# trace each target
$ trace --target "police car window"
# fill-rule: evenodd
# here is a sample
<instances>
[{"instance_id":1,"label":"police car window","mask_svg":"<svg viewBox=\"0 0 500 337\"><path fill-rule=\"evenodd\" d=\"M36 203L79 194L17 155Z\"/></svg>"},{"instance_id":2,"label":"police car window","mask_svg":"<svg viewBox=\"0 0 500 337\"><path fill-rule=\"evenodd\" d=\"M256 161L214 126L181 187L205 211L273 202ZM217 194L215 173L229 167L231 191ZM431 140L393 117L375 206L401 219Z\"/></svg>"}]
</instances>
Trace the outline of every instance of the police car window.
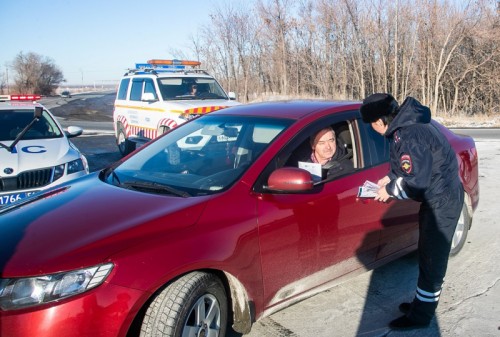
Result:
<instances>
[{"instance_id":1,"label":"police car window","mask_svg":"<svg viewBox=\"0 0 500 337\"><path fill-rule=\"evenodd\" d=\"M117 96L117 99L121 100L125 100L130 80L131 79L127 78L121 81L119 89Z\"/></svg>"},{"instance_id":2,"label":"police car window","mask_svg":"<svg viewBox=\"0 0 500 337\"><path fill-rule=\"evenodd\" d=\"M130 100L135 101L141 101L142 96L143 80L144 79L133 79L132 84L130 96Z\"/></svg>"},{"instance_id":3,"label":"police car window","mask_svg":"<svg viewBox=\"0 0 500 337\"><path fill-rule=\"evenodd\" d=\"M33 119L33 110L5 110L0 112L0 125L2 126L0 129L0 141L14 140ZM54 120L44 111L41 118L31 126L24 135L22 139L28 140L37 139L44 139L62 137L62 131L57 126Z\"/></svg>"}]
</instances>

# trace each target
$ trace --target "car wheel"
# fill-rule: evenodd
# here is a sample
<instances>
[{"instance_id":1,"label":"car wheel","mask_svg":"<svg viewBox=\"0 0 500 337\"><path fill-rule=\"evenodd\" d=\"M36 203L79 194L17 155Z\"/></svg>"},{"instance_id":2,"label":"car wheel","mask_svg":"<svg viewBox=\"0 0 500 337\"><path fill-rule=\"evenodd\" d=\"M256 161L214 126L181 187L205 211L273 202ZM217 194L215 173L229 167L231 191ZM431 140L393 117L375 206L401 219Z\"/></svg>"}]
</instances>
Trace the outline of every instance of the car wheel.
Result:
<instances>
[{"instance_id":1,"label":"car wheel","mask_svg":"<svg viewBox=\"0 0 500 337\"><path fill-rule=\"evenodd\" d=\"M456 227L455 232L453 236L451 248L450 253L451 256L457 255L463 247L466 241L467 236L472 220L469 214L468 209L466 204L464 202L462 209L461 214Z\"/></svg>"},{"instance_id":2,"label":"car wheel","mask_svg":"<svg viewBox=\"0 0 500 337\"><path fill-rule=\"evenodd\" d=\"M122 124L118 124L117 144L119 149L120 153L124 156L130 153L135 150L135 143L127 139L126 133L124 128Z\"/></svg>"},{"instance_id":3,"label":"car wheel","mask_svg":"<svg viewBox=\"0 0 500 337\"><path fill-rule=\"evenodd\" d=\"M202 272L193 272L182 277L170 284L154 298L147 310L142 324L140 337L160 336L167 337L202 336L225 337L228 314L228 307L226 294L222 283L215 275Z\"/></svg>"},{"instance_id":4,"label":"car wheel","mask_svg":"<svg viewBox=\"0 0 500 337\"><path fill-rule=\"evenodd\" d=\"M163 125L159 127L157 131L157 137L161 136L162 135L168 131L170 130L170 128L166 126Z\"/></svg>"}]
</instances>

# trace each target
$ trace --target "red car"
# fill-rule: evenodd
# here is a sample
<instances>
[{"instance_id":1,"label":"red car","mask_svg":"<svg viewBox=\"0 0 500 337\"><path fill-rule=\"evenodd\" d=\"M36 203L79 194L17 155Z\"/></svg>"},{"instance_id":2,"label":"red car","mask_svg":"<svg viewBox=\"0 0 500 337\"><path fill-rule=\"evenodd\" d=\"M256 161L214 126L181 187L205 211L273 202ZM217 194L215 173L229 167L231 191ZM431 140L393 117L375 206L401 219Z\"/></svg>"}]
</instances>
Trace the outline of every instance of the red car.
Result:
<instances>
[{"instance_id":1,"label":"red car","mask_svg":"<svg viewBox=\"0 0 500 337\"><path fill-rule=\"evenodd\" d=\"M229 326L242 333L247 333L256 320L326 288L339 277L395 259L417 248L417 203L396 201L385 204L356 196L364 181L376 181L388 172L388 142L360 120L359 103L312 101L290 101L243 105L222 110L197 118L167 133L111 167L17 202L0 211L0 336L23 336L136 336L224 336ZM479 198L477 152L472 138L455 134L433 121L450 140L457 154L466 198L451 254L457 253L463 245ZM310 136L326 126L331 126L353 167L337 176L315 179L309 171L298 167L302 158L310 156Z\"/></svg>"}]
</instances>

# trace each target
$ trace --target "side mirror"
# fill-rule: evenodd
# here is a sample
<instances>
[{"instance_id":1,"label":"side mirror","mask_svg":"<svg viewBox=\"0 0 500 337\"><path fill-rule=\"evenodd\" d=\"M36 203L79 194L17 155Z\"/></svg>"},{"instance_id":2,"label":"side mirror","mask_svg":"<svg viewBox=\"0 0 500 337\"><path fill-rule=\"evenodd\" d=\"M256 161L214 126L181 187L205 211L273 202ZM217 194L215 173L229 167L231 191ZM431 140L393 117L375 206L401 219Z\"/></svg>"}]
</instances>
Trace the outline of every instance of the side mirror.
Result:
<instances>
[{"instance_id":1,"label":"side mirror","mask_svg":"<svg viewBox=\"0 0 500 337\"><path fill-rule=\"evenodd\" d=\"M34 112L34 118L38 119L41 118L43 112L43 108L39 106L36 106Z\"/></svg>"},{"instance_id":2,"label":"side mirror","mask_svg":"<svg viewBox=\"0 0 500 337\"><path fill-rule=\"evenodd\" d=\"M304 192L312 190L314 186L313 178L310 172L306 171L306 170L294 167L284 167L273 171L269 177L268 182L266 189L271 191L282 192Z\"/></svg>"},{"instance_id":3,"label":"side mirror","mask_svg":"<svg viewBox=\"0 0 500 337\"><path fill-rule=\"evenodd\" d=\"M157 101L153 93L149 92L145 93L144 92L141 98L142 101L151 102L153 102Z\"/></svg>"},{"instance_id":4,"label":"side mirror","mask_svg":"<svg viewBox=\"0 0 500 337\"><path fill-rule=\"evenodd\" d=\"M229 92L228 95L229 99L232 100L236 100L236 93L234 92Z\"/></svg>"},{"instance_id":5,"label":"side mirror","mask_svg":"<svg viewBox=\"0 0 500 337\"><path fill-rule=\"evenodd\" d=\"M70 126L66 129L68 130L65 132L67 137L70 138L76 137L82 135L83 131L84 130L80 127L76 126Z\"/></svg>"}]
</instances>

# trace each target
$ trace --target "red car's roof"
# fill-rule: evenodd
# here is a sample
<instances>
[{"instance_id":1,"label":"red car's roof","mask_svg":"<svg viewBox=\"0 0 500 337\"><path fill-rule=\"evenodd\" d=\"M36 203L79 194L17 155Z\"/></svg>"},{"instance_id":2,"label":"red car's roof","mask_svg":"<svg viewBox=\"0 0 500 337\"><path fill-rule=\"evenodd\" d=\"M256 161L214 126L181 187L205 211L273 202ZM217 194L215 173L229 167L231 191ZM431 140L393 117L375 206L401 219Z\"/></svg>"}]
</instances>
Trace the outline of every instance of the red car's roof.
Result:
<instances>
[{"instance_id":1,"label":"red car's roof","mask_svg":"<svg viewBox=\"0 0 500 337\"><path fill-rule=\"evenodd\" d=\"M223 115L232 114L282 118L299 119L316 111L321 111L325 109L340 108L346 108L341 110L356 109L360 107L361 102L345 101L310 100L290 100L288 101L277 101L254 103L240 105L212 112L211 114Z\"/></svg>"}]
</instances>

